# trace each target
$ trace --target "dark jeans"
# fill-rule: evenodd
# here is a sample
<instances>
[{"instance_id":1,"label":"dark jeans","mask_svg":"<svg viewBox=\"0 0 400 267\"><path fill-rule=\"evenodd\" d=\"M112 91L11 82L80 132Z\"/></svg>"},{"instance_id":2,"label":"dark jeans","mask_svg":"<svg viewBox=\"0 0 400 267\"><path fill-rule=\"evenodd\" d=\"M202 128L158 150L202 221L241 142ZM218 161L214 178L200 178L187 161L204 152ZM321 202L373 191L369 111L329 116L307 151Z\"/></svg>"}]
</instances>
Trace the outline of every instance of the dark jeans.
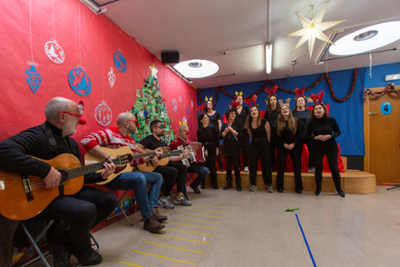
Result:
<instances>
[{"instance_id":1,"label":"dark jeans","mask_svg":"<svg viewBox=\"0 0 400 267\"><path fill-rule=\"evenodd\" d=\"M117 206L117 199L114 194L100 190L90 186L83 186L83 188L76 194L72 196L60 196L54 199L46 209L34 218L41 219L52 220L52 219L66 222L70 224L68 240L69 239L74 252L79 252L87 251L90 247L90 230L109 215ZM60 231L60 224L55 224L47 232L48 242L55 242L63 234Z\"/></svg>"},{"instance_id":2,"label":"dark jeans","mask_svg":"<svg viewBox=\"0 0 400 267\"><path fill-rule=\"evenodd\" d=\"M270 148L268 140L260 140L258 141L252 140L250 147L250 181L251 185L256 185L258 161L260 158L262 170L262 177L264 181L265 185L270 185L272 182L271 160L270 155Z\"/></svg>"},{"instance_id":3,"label":"dark jeans","mask_svg":"<svg viewBox=\"0 0 400 267\"><path fill-rule=\"evenodd\" d=\"M227 179L232 179L232 165L234 170L235 175L235 179L240 179L240 155L236 155L234 156L225 156L227 167L226 171L227 175Z\"/></svg>"},{"instance_id":4,"label":"dark jeans","mask_svg":"<svg viewBox=\"0 0 400 267\"><path fill-rule=\"evenodd\" d=\"M337 146L321 147L313 145L313 149L314 157L314 161L316 169L315 173L316 189L316 193L321 191L322 178L323 164L323 160L325 154L328 161L329 166L336 189L338 192L342 191L339 171L338 170L338 153Z\"/></svg>"},{"instance_id":5,"label":"dark jeans","mask_svg":"<svg viewBox=\"0 0 400 267\"><path fill-rule=\"evenodd\" d=\"M243 136L240 140L239 138L240 143L240 147L243 154L243 165L244 167L249 166L249 142L250 138L248 134L247 135L247 130L243 130L244 132ZM240 164L239 165L240 167Z\"/></svg>"},{"instance_id":6,"label":"dark jeans","mask_svg":"<svg viewBox=\"0 0 400 267\"><path fill-rule=\"evenodd\" d=\"M188 167L187 170L188 173L192 173L190 172L197 173L198 175L197 177L192 183L193 186L197 186L200 185L201 182L205 180L210 171L209 170L206 166L198 164L196 164L196 165Z\"/></svg>"},{"instance_id":7,"label":"dark jeans","mask_svg":"<svg viewBox=\"0 0 400 267\"><path fill-rule=\"evenodd\" d=\"M153 171L160 173L163 177L165 184L164 183L163 196L165 197L169 196L170 193L176 182L177 186L177 192L179 193L183 193L185 188L186 183L187 167L183 164L174 162L170 162L165 166L159 166Z\"/></svg>"},{"instance_id":8,"label":"dark jeans","mask_svg":"<svg viewBox=\"0 0 400 267\"><path fill-rule=\"evenodd\" d=\"M207 149L208 153L208 155L206 158L206 165L208 168L210 172L211 180L213 184L217 183L217 178L216 159L216 147L214 146L206 146L205 149Z\"/></svg>"},{"instance_id":9,"label":"dark jeans","mask_svg":"<svg viewBox=\"0 0 400 267\"><path fill-rule=\"evenodd\" d=\"M302 143L298 143L300 144L294 146L293 150L289 150L280 145L277 148L277 167L278 165L277 174L277 178L276 185L278 190L284 190L284 171L286 163L286 157L289 152L293 164L293 168L295 177L295 188L296 192L303 192L303 187L301 175L301 161L302 147Z\"/></svg>"}]
</instances>

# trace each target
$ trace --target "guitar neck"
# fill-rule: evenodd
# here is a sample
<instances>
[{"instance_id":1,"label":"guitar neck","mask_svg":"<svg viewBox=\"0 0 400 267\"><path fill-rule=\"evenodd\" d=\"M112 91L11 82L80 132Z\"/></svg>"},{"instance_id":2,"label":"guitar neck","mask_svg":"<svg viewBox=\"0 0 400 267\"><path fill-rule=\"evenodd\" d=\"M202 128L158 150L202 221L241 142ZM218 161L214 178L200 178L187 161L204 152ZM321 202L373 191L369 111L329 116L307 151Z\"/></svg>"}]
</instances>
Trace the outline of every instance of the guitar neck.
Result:
<instances>
[{"instance_id":1,"label":"guitar neck","mask_svg":"<svg viewBox=\"0 0 400 267\"><path fill-rule=\"evenodd\" d=\"M72 179L80 176L84 176L84 175L104 169L104 165L105 161L103 161L98 163L97 163L79 167L70 169L67 171L66 171L68 174L68 179ZM112 161L115 165L119 165L122 163L121 162L120 158L117 158L112 160Z\"/></svg>"},{"instance_id":2,"label":"guitar neck","mask_svg":"<svg viewBox=\"0 0 400 267\"><path fill-rule=\"evenodd\" d=\"M161 159L177 155L182 154L182 150L177 150L175 151L174 151L168 154L163 155L160 157L158 158Z\"/></svg>"},{"instance_id":3,"label":"guitar neck","mask_svg":"<svg viewBox=\"0 0 400 267\"><path fill-rule=\"evenodd\" d=\"M144 153L140 154L137 154L132 156L132 160L135 160L149 156L152 156L156 153L153 151L151 152Z\"/></svg>"}]
</instances>

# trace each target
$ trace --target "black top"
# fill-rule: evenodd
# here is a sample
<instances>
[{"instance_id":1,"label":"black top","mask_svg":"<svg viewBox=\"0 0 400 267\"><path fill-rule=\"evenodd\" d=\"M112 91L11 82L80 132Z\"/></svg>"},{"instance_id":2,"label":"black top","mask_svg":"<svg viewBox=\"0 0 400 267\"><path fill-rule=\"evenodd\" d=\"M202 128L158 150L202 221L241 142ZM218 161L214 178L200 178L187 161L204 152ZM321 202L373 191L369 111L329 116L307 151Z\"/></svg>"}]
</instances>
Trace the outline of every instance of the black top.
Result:
<instances>
[{"instance_id":1,"label":"black top","mask_svg":"<svg viewBox=\"0 0 400 267\"><path fill-rule=\"evenodd\" d=\"M250 123L250 131L252 136L252 140L259 139L267 139L268 137L268 135L265 128L265 125L267 121L264 119L263 118L261 124L258 128L254 129L253 128Z\"/></svg>"},{"instance_id":2,"label":"black top","mask_svg":"<svg viewBox=\"0 0 400 267\"><path fill-rule=\"evenodd\" d=\"M244 128L247 116L250 114L250 110L249 107L245 106L242 106L242 108L241 113L237 112L237 115L235 119L238 123L240 128L242 129ZM228 120L229 115L228 113L229 109L225 114L226 120Z\"/></svg>"},{"instance_id":3,"label":"black top","mask_svg":"<svg viewBox=\"0 0 400 267\"><path fill-rule=\"evenodd\" d=\"M298 119L297 121L298 123L298 130L300 133L300 138L303 139L301 140L306 139L307 128L308 124L311 120L311 113L312 111L308 109L303 110L305 111L299 111L295 110L292 112L294 117Z\"/></svg>"},{"instance_id":4,"label":"black top","mask_svg":"<svg viewBox=\"0 0 400 267\"><path fill-rule=\"evenodd\" d=\"M293 133L288 126L288 122L286 120L286 126L282 128L281 135L277 135L278 144L282 146L286 143L287 144L291 144L293 143L298 144L298 143L300 140L300 133L298 129L297 129L295 134L293 134Z\"/></svg>"},{"instance_id":5,"label":"black top","mask_svg":"<svg viewBox=\"0 0 400 267\"><path fill-rule=\"evenodd\" d=\"M279 113L277 110L272 110L272 112L271 113L265 112L264 117L264 119L268 121L271 127L272 128L276 128L277 120Z\"/></svg>"},{"instance_id":6,"label":"black top","mask_svg":"<svg viewBox=\"0 0 400 267\"><path fill-rule=\"evenodd\" d=\"M207 147L211 146L218 147L219 145L219 135L217 129L213 126L209 124L206 128L200 127L199 128L197 131L197 133L198 141L202 143Z\"/></svg>"},{"instance_id":7,"label":"black top","mask_svg":"<svg viewBox=\"0 0 400 267\"><path fill-rule=\"evenodd\" d=\"M154 150L160 147L167 147L168 145L162 140L161 139L159 140L152 135L150 135L140 141L139 144L143 145L143 147L152 150Z\"/></svg>"},{"instance_id":8,"label":"black top","mask_svg":"<svg viewBox=\"0 0 400 267\"><path fill-rule=\"evenodd\" d=\"M211 116L206 113L208 112L204 113L208 116L209 120L209 124L213 125L218 131L219 133L219 125L218 120L221 120L222 123L221 117L219 112L215 111L216 112L212 115Z\"/></svg>"},{"instance_id":9,"label":"black top","mask_svg":"<svg viewBox=\"0 0 400 267\"><path fill-rule=\"evenodd\" d=\"M235 136L230 130L225 136L223 139L224 139L223 146L224 144L223 155L226 156L233 156L240 155L240 153L241 155L240 144L238 140L239 136ZM239 126L238 122L234 121L231 126L234 130L238 132L240 136ZM221 135L225 130L225 129L229 127L229 122L225 123L221 126Z\"/></svg>"},{"instance_id":10,"label":"black top","mask_svg":"<svg viewBox=\"0 0 400 267\"><path fill-rule=\"evenodd\" d=\"M48 122L43 123L45 124L33 127L21 132L18 134L0 142L0 169L6 171L20 174L28 176L29 175L37 176L43 179L47 176L50 171L51 167L49 164L31 157L32 156L45 160L49 160L61 154L65 153L74 154L81 162L81 156L78 144L75 140L70 137L62 137L62 130ZM85 183L92 183L104 181L100 173L93 173L85 175L84 180ZM55 145L50 144L50 141L46 133L45 128L50 130L55 140Z\"/></svg>"},{"instance_id":11,"label":"black top","mask_svg":"<svg viewBox=\"0 0 400 267\"><path fill-rule=\"evenodd\" d=\"M313 144L317 145L318 146L336 146L336 141L334 138L338 137L341 133L338 125L336 121L333 117L324 117L322 118L317 118L313 120L310 121L307 128L307 139L312 140L313 140ZM328 134L332 135L332 138L326 141L316 140L314 138L319 135L326 135Z\"/></svg>"}]
</instances>

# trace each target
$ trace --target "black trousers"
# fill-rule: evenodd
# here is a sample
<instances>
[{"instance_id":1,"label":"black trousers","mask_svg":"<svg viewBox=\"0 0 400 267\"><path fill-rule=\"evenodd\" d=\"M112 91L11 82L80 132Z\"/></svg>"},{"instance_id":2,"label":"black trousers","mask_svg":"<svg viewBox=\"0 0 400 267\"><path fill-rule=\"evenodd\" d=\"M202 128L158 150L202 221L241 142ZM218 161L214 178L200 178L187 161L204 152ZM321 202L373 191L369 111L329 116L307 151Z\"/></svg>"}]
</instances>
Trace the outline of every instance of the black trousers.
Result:
<instances>
[{"instance_id":1,"label":"black trousers","mask_svg":"<svg viewBox=\"0 0 400 267\"><path fill-rule=\"evenodd\" d=\"M243 165L244 167L249 166L249 153L250 151L249 146L249 142L250 138L246 130L244 130L243 137L239 140L240 142L240 147L243 154ZM239 165L240 167L240 164Z\"/></svg>"},{"instance_id":2,"label":"black trousers","mask_svg":"<svg viewBox=\"0 0 400 267\"><path fill-rule=\"evenodd\" d=\"M309 159L308 166L309 168L314 167L315 167L314 160L314 155L313 150L312 141L308 141L304 140L303 143L304 145L305 143L308 149L309 155Z\"/></svg>"},{"instance_id":3,"label":"black trousers","mask_svg":"<svg viewBox=\"0 0 400 267\"><path fill-rule=\"evenodd\" d=\"M270 185L272 182L271 160L270 155L270 148L268 140L262 140L258 141L252 140L250 147L250 181L251 185L256 185L257 175L258 160L260 159L262 171L262 177L264 181L265 185Z\"/></svg>"},{"instance_id":4,"label":"black trousers","mask_svg":"<svg viewBox=\"0 0 400 267\"><path fill-rule=\"evenodd\" d=\"M232 165L234 170L235 175L235 179L240 179L240 155L228 156L225 155L226 163L227 167L226 171L227 177L227 179L232 179Z\"/></svg>"},{"instance_id":5,"label":"black trousers","mask_svg":"<svg viewBox=\"0 0 400 267\"><path fill-rule=\"evenodd\" d=\"M271 129L270 131L271 135L270 140L270 152L271 168L273 168L277 162L275 158L275 150L277 147L277 143L276 145L277 139L276 134L277 136L276 129L276 125L271 125Z\"/></svg>"},{"instance_id":6,"label":"black trousers","mask_svg":"<svg viewBox=\"0 0 400 267\"><path fill-rule=\"evenodd\" d=\"M337 145L334 146L324 147L316 145L313 145L314 161L316 170L315 173L316 189L316 193L321 191L322 178L323 164L323 160L325 154L328 161L329 166L336 189L338 192L342 191L341 184L340 175L338 169L338 154Z\"/></svg>"},{"instance_id":7,"label":"black trousers","mask_svg":"<svg viewBox=\"0 0 400 267\"><path fill-rule=\"evenodd\" d=\"M158 166L154 171L159 173L163 176L164 182L163 192L163 196L169 196L170 193L176 182L177 186L177 192L179 193L183 193L186 185L187 167L183 164L174 162L170 162L165 166Z\"/></svg>"},{"instance_id":8,"label":"black trousers","mask_svg":"<svg viewBox=\"0 0 400 267\"><path fill-rule=\"evenodd\" d=\"M206 158L206 165L210 171L211 180L213 184L216 184L217 182L217 178L216 159L216 148L213 144L212 146L206 146L205 149L207 149L208 153L208 155Z\"/></svg>"},{"instance_id":9,"label":"black trousers","mask_svg":"<svg viewBox=\"0 0 400 267\"><path fill-rule=\"evenodd\" d=\"M221 148L219 151L221 152L216 156L218 163L219 169L222 169L223 167L222 163L222 159Z\"/></svg>"},{"instance_id":10,"label":"black trousers","mask_svg":"<svg viewBox=\"0 0 400 267\"><path fill-rule=\"evenodd\" d=\"M55 198L45 210L35 217L35 219L58 220L69 223L69 237L66 237L70 240L73 253L81 253L90 249L90 230L109 215L116 207L118 201L114 194L100 190L90 186L83 186L83 188L76 194L72 196L62 196ZM59 230L63 227L59 224L55 224L47 231L47 238L49 242L55 242L60 238L63 232Z\"/></svg>"},{"instance_id":11,"label":"black trousers","mask_svg":"<svg viewBox=\"0 0 400 267\"><path fill-rule=\"evenodd\" d=\"M289 153L293 164L293 168L295 177L295 188L296 192L303 192L303 187L301 175L301 165L302 143L298 143L300 144L295 145L293 149L289 150L284 147L280 145L277 148L277 178L276 185L278 190L284 190L284 172L286 161L287 154Z\"/></svg>"}]
</instances>

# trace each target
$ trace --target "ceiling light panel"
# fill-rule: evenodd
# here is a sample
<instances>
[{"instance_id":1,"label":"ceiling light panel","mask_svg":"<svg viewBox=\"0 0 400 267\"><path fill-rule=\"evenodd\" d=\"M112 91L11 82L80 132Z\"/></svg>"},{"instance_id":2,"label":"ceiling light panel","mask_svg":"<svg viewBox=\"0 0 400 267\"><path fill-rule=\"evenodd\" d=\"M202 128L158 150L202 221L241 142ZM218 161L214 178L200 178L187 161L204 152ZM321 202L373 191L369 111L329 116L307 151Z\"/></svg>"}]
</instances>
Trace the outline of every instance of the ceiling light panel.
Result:
<instances>
[{"instance_id":1,"label":"ceiling light panel","mask_svg":"<svg viewBox=\"0 0 400 267\"><path fill-rule=\"evenodd\" d=\"M191 60L182 62L174 66L174 68L187 78L200 78L207 77L214 74L219 71L219 67L216 63L206 60L194 59L196 60Z\"/></svg>"}]
</instances>

